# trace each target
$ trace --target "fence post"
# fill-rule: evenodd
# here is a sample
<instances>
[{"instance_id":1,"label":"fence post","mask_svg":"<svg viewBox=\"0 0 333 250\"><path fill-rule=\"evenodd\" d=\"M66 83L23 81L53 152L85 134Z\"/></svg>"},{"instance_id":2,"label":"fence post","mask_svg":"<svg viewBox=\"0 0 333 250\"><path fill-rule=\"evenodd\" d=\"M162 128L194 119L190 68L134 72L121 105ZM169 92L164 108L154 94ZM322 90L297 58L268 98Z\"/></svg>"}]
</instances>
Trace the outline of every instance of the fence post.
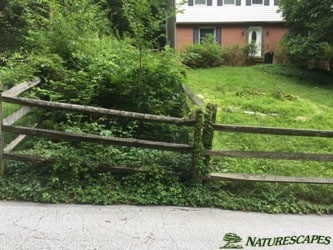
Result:
<instances>
[{"instance_id":1,"label":"fence post","mask_svg":"<svg viewBox=\"0 0 333 250\"><path fill-rule=\"evenodd\" d=\"M1 81L0 84L0 174L3 175L4 173L4 164L3 159L4 145L4 141L2 129L3 117L2 97L3 87Z\"/></svg>"},{"instance_id":2,"label":"fence post","mask_svg":"<svg viewBox=\"0 0 333 250\"><path fill-rule=\"evenodd\" d=\"M205 174L205 169L202 169L205 167L203 163L203 154L202 133L203 127L204 115L202 109L198 108L195 113L195 122L193 138L193 145L192 166L192 173L191 171L192 178L197 178L201 175Z\"/></svg>"},{"instance_id":3,"label":"fence post","mask_svg":"<svg viewBox=\"0 0 333 250\"><path fill-rule=\"evenodd\" d=\"M204 121L203 136L202 134L203 140L203 146L205 150L210 150L212 149L214 133L214 130L212 126L216 121L217 111L217 106L218 105L209 103L206 107L206 112ZM205 158L204 163L206 167L208 167L210 160L210 156L205 156Z\"/></svg>"}]
</instances>

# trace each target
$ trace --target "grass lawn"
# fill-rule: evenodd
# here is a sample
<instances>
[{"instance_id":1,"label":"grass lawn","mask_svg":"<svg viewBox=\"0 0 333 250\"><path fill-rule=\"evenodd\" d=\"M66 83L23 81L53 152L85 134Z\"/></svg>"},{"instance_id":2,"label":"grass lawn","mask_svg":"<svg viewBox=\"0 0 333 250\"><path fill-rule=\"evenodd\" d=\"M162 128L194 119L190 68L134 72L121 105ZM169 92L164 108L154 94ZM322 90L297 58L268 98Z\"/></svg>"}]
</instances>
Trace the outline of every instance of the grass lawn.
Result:
<instances>
[{"instance_id":1,"label":"grass lawn","mask_svg":"<svg viewBox=\"0 0 333 250\"><path fill-rule=\"evenodd\" d=\"M217 122L225 124L279 127L286 128L295 128L333 130L333 75L327 73L306 71L286 66L272 65L258 65L249 67L229 67L189 70L187 76L188 80L187 85L207 103L214 103L218 105L218 111ZM215 132L214 137L213 149L239 150L250 151L269 151L309 153L333 153L333 138L322 138L291 136L280 136ZM333 177L333 163L325 163L298 161L228 158L216 157L211 160L211 172L241 173L288 176ZM333 186L325 185L277 184L258 184L253 185L257 187L261 185L269 190L273 187L283 188L291 193L296 190L303 190L303 195L321 197L326 195L328 204L333 204Z\"/></svg>"},{"instance_id":2,"label":"grass lawn","mask_svg":"<svg viewBox=\"0 0 333 250\"><path fill-rule=\"evenodd\" d=\"M188 71L188 84L206 103L210 102L218 104L219 110L218 121L228 124L237 124L290 127L303 128L326 129L333 129L333 100L332 96L333 88L333 75L315 73L299 70L290 70L289 74L283 72L285 66L271 65L259 65L250 67L227 67L208 69L200 69Z\"/></svg>"}]
</instances>

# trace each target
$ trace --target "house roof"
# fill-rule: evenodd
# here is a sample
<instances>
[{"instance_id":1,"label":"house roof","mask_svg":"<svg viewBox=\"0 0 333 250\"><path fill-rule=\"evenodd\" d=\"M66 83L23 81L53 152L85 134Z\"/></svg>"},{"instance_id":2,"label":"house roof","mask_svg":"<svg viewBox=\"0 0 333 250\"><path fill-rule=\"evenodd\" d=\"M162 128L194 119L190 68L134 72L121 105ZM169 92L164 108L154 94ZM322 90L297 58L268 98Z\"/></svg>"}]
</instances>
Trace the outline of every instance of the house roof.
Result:
<instances>
[{"instance_id":1,"label":"house roof","mask_svg":"<svg viewBox=\"0 0 333 250\"><path fill-rule=\"evenodd\" d=\"M195 6L189 6L186 4L181 5L179 8L180 12L176 15L176 23L232 23L236 22L240 23L249 22L284 22L283 18L278 6L273 5L273 0L269 6L259 5L246 6L244 0L241 6L234 5L230 6L225 5L223 6L216 6L216 4L212 6L203 6L199 5Z\"/></svg>"}]
</instances>

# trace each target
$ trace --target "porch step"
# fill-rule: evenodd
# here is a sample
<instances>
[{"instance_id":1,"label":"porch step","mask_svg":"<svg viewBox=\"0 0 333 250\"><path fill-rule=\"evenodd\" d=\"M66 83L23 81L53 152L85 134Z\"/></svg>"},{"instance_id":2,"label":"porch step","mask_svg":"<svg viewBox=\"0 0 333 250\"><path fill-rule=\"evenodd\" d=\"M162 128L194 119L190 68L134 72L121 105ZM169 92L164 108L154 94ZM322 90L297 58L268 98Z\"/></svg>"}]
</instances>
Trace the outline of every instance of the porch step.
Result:
<instances>
[{"instance_id":1,"label":"porch step","mask_svg":"<svg viewBox=\"0 0 333 250\"><path fill-rule=\"evenodd\" d=\"M264 58L260 57L257 57L253 58L253 63L256 64L260 64L264 63Z\"/></svg>"}]
</instances>

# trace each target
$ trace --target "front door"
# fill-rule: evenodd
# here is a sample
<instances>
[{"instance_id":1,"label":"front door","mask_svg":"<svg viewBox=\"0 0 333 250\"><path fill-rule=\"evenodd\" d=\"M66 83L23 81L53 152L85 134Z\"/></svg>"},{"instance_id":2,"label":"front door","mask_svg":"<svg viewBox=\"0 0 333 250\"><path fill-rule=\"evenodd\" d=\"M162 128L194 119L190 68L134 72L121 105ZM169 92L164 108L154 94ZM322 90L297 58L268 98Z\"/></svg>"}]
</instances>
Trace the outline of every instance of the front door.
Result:
<instances>
[{"instance_id":1,"label":"front door","mask_svg":"<svg viewBox=\"0 0 333 250\"><path fill-rule=\"evenodd\" d=\"M250 55L256 57L262 57L262 27L249 27L248 34L248 42L249 44L253 44L253 48L251 45L252 50L250 51Z\"/></svg>"}]
</instances>

